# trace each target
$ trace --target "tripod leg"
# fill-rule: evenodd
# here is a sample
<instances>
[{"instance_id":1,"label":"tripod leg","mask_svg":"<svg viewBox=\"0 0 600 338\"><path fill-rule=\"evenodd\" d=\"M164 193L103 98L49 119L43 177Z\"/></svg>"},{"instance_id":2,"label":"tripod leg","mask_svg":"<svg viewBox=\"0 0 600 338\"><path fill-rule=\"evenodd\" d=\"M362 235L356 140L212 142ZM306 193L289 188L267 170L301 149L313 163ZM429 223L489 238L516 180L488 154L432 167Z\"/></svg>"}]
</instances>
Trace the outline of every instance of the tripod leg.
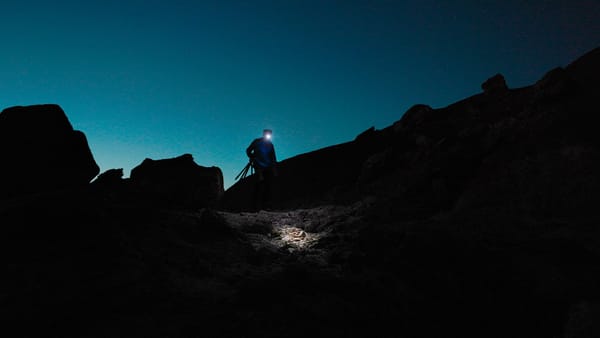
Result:
<instances>
[{"instance_id":1,"label":"tripod leg","mask_svg":"<svg viewBox=\"0 0 600 338\"><path fill-rule=\"evenodd\" d=\"M248 172L252 167L250 163L248 163L244 169L242 176L242 180L244 178L246 178Z\"/></svg>"},{"instance_id":2,"label":"tripod leg","mask_svg":"<svg viewBox=\"0 0 600 338\"><path fill-rule=\"evenodd\" d=\"M241 175L243 175L243 173L245 169L245 167L235 178L236 181L239 177L240 178Z\"/></svg>"},{"instance_id":3,"label":"tripod leg","mask_svg":"<svg viewBox=\"0 0 600 338\"><path fill-rule=\"evenodd\" d=\"M243 178L245 177L247 172L250 165L250 163L249 162L235 178L236 181L239 177Z\"/></svg>"}]
</instances>

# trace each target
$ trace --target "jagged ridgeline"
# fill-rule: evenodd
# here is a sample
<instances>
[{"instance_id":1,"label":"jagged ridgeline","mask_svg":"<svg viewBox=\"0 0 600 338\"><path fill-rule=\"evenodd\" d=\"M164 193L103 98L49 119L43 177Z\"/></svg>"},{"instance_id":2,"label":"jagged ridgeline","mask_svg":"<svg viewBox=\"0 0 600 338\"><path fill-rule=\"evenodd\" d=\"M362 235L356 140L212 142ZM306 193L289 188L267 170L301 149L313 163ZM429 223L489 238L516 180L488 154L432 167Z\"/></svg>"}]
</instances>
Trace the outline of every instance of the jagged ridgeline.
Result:
<instances>
[{"instance_id":1,"label":"jagged ridgeline","mask_svg":"<svg viewBox=\"0 0 600 338\"><path fill-rule=\"evenodd\" d=\"M99 168L88 145L86 137L82 131L74 130L65 113L58 104L44 104L39 105L9 107L0 113L0 155L3 159L3 164L0 168L0 199L4 199L43 193L49 193L71 189L93 188L99 191L110 192L112 198L120 198L124 200L135 200L137 203L169 207L198 208L214 205L223 194L223 177L220 167L204 167L196 164L191 154L184 154L175 158L155 160L147 158L138 166L133 169L129 179L123 179L123 169L109 169L98 176Z\"/></svg>"},{"instance_id":2,"label":"jagged ridgeline","mask_svg":"<svg viewBox=\"0 0 600 338\"><path fill-rule=\"evenodd\" d=\"M367 195L395 202L390 211L396 213L419 211L425 215L451 209L500 208L507 211L550 215L594 213L600 186L597 178L599 153L598 113L600 49L594 49L565 67L553 69L532 85L520 88L509 88L500 73L481 84L483 92L442 108L434 109L424 104L417 104L407 111L398 122L381 130L369 129L352 141L299 155L282 162L273 200L278 208L291 208L329 203L344 203L358 200ZM238 182L225 193L221 206L231 210L244 210L250 206L253 182L250 178Z\"/></svg>"},{"instance_id":3,"label":"jagged ridgeline","mask_svg":"<svg viewBox=\"0 0 600 338\"><path fill-rule=\"evenodd\" d=\"M94 159L84 133L73 128L64 112L58 105L50 104L22 107L13 107L3 110L0 114L0 155L2 162L0 169L0 199L14 196L63 188L87 185L99 172L99 168Z\"/></svg>"},{"instance_id":4,"label":"jagged ridgeline","mask_svg":"<svg viewBox=\"0 0 600 338\"><path fill-rule=\"evenodd\" d=\"M600 240L598 206L600 191L600 138L597 121L600 92L600 49L596 48L565 67L552 69L533 85L511 89L500 73L482 83L482 92L440 109L417 103L386 129L368 129L354 140L290 158L280 162L271 211L245 212L251 205L255 176L246 177L224 192L221 169L197 165L191 153L167 159L145 159L126 180L118 167L100 173L83 132L74 130L59 105L40 105L6 108L0 115L0 262L0 317L8 337L373 337L600 337Z\"/></svg>"},{"instance_id":5,"label":"jagged ridgeline","mask_svg":"<svg viewBox=\"0 0 600 338\"><path fill-rule=\"evenodd\" d=\"M594 49L566 67L551 70L536 83L522 88L509 88L500 73L482 83L483 92L442 108L434 109L424 104L417 104L407 111L398 122L382 130L368 129L354 140L296 156L281 162L273 198L275 208L283 209L331 203L350 203L369 196L393 199L403 208L427 214L441 210L494 206L520 212L547 213L582 212L592 210L598 182L591 176L596 170L596 124L598 84L598 49ZM1 198L62 188L86 186L98 175L99 170L83 132L73 129L66 115L57 104L6 108L0 115L0 154L7 165L0 166ZM131 179L123 179L120 169L107 170L94 182L100 187L107 185L123 194L137 194L136 198L148 197L148 201L190 208L214 206L229 210L245 210L251 207L254 177L243 178L224 193L222 171L217 167L198 166L189 153L173 159L146 160L132 171Z\"/></svg>"}]
</instances>

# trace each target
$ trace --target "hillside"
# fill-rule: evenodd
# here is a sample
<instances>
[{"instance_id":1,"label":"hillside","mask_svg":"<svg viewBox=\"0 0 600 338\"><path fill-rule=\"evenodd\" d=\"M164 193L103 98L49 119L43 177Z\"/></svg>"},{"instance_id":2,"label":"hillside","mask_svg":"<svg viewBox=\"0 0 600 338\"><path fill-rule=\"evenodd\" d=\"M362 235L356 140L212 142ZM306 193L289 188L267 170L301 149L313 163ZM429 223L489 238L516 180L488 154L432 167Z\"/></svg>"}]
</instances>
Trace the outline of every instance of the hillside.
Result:
<instances>
[{"instance_id":1,"label":"hillside","mask_svg":"<svg viewBox=\"0 0 600 338\"><path fill-rule=\"evenodd\" d=\"M482 92L438 110L419 103L406 112L397 123L381 130L369 129L353 140L281 161L273 210L249 212L254 176L248 176L224 192L220 168L199 166L189 153L172 159L146 160L125 180L121 169L108 170L97 177L98 169L82 132L74 131L59 105L6 108L0 115L0 151L6 163L0 177L4 189L0 195L0 246L5 278L0 279L0 315L11 337L568 337L596 337L600 335L600 230L597 209L600 193L600 135L596 129L600 88L600 47L563 67L551 70L532 86L509 89L500 74L483 83ZM37 122L50 128L28 129ZM70 162L68 174L61 170Z\"/></svg>"}]
</instances>

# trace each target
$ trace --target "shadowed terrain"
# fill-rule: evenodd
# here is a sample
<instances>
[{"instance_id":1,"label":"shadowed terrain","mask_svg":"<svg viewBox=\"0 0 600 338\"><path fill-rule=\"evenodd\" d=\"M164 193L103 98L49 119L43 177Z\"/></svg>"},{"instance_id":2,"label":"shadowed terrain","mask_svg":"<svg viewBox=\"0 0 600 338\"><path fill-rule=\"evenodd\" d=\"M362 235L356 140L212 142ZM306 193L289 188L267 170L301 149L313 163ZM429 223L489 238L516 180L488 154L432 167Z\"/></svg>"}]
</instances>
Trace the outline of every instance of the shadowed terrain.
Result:
<instances>
[{"instance_id":1,"label":"shadowed terrain","mask_svg":"<svg viewBox=\"0 0 600 338\"><path fill-rule=\"evenodd\" d=\"M0 316L16 337L461 337L595 337L600 335L600 234L597 209L600 187L600 139L595 122L599 109L600 49L594 49L568 66L551 70L534 85L510 89L500 73L482 84L483 92L437 110L421 103L408 110L397 123L381 130L368 129L354 140L281 161L275 186L273 211L248 212L255 176L248 176L224 192L221 170L197 165L191 155L159 160L147 159L125 180L121 169L108 170L95 178L90 174L95 165L80 135L63 147L81 150L69 156L72 162L81 163L73 176L46 175L42 172L59 171L62 163L37 156L35 141L26 147L2 137L2 157L10 156L11 172L0 177L11 190L0 195L0 255L6 276L0 280ZM6 116L50 112L62 120L64 112L56 105L9 108L0 114L0 129L23 134Z\"/></svg>"}]
</instances>

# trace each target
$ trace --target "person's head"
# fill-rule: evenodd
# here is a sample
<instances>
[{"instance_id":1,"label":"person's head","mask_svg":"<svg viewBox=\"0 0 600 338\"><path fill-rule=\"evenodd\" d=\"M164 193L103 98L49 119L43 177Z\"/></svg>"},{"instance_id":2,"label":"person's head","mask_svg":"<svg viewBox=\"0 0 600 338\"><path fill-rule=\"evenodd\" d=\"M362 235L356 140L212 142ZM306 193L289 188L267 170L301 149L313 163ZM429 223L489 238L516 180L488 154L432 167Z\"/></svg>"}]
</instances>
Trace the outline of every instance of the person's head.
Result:
<instances>
[{"instance_id":1,"label":"person's head","mask_svg":"<svg viewBox=\"0 0 600 338\"><path fill-rule=\"evenodd\" d=\"M266 140L270 141L272 137L272 130L270 129L264 129L263 132L263 138Z\"/></svg>"}]
</instances>

